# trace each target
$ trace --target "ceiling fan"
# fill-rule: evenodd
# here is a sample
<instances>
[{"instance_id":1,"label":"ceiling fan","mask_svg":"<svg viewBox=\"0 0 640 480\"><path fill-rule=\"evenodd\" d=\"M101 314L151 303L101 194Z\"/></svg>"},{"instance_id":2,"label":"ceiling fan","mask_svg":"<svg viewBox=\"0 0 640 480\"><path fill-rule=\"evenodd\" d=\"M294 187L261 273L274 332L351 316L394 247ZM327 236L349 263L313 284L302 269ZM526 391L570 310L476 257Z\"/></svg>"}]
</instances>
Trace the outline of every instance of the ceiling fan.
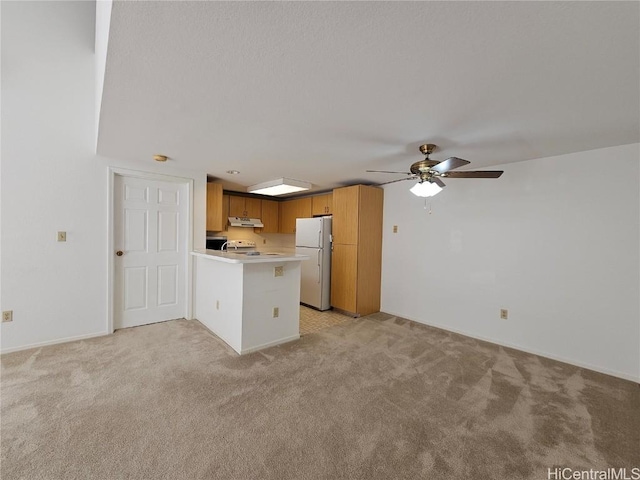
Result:
<instances>
[{"instance_id":1,"label":"ceiling fan","mask_svg":"<svg viewBox=\"0 0 640 480\"><path fill-rule=\"evenodd\" d=\"M503 171L465 171L453 172L452 170L459 168L470 163L469 161L456 157L450 157L443 161L436 161L429 158L430 154L437 148L435 144L424 144L419 147L420 152L426 156L424 160L413 163L410 168L410 172L385 171L375 170L366 170L367 172L380 173L403 174L408 175L408 177L379 184L382 185L388 184L406 180L413 180L418 179L419 181L411 190L415 195L425 197L434 195L441 191L446 185L440 178L498 178L502 175Z\"/></svg>"}]
</instances>

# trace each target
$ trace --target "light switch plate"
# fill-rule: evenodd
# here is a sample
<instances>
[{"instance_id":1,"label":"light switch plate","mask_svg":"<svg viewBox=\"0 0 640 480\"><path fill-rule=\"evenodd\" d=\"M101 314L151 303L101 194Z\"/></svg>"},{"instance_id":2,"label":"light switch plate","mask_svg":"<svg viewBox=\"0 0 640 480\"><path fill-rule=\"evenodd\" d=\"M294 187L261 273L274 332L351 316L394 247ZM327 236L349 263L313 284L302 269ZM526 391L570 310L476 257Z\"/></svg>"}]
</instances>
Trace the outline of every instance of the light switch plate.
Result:
<instances>
[{"instance_id":1,"label":"light switch plate","mask_svg":"<svg viewBox=\"0 0 640 480\"><path fill-rule=\"evenodd\" d=\"M64 231L58 231L57 234L57 241L60 242L66 242L66 232Z\"/></svg>"},{"instance_id":2,"label":"light switch plate","mask_svg":"<svg viewBox=\"0 0 640 480\"><path fill-rule=\"evenodd\" d=\"M275 267L274 268L274 276L277 277L283 276L284 272L283 273L284 267L282 266L277 266Z\"/></svg>"}]
</instances>

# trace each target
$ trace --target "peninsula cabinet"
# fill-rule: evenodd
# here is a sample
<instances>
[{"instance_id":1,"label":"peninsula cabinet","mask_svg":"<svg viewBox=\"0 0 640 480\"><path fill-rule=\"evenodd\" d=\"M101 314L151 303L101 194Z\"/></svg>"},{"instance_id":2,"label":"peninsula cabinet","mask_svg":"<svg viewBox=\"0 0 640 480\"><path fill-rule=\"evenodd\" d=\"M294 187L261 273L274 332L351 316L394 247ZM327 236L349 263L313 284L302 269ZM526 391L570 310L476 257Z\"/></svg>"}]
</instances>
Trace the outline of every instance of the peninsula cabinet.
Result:
<instances>
[{"instance_id":1,"label":"peninsula cabinet","mask_svg":"<svg viewBox=\"0 0 640 480\"><path fill-rule=\"evenodd\" d=\"M227 221L226 216L223 211L223 189L222 184L207 182L206 225L206 231L223 231Z\"/></svg>"},{"instance_id":2,"label":"peninsula cabinet","mask_svg":"<svg viewBox=\"0 0 640 480\"><path fill-rule=\"evenodd\" d=\"M330 193L328 194L320 195L312 197L312 216L317 216L332 215L332 194Z\"/></svg>"},{"instance_id":3,"label":"peninsula cabinet","mask_svg":"<svg viewBox=\"0 0 640 480\"><path fill-rule=\"evenodd\" d=\"M332 227L333 241L331 287L331 305L335 308L356 316L372 314L380 310L383 198L383 189L376 187L361 185L356 185L333 190L333 216Z\"/></svg>"},{"instance_id":4,"label":"peninsula cabinet","mask_svg":"<svg viewBox=\"0 0 640 480\"><path fill-rule=\"evenodd\" d=\"M308 218L312 217L312 197L305 197L281 202L279 206L280 227L279 232L291 234L295 232L297 218Z\"/></svg>"},{"instance_id":5,"label":"peninsula cabinet","mask_svg":"<svg viewBox=\"0 0 640 480\"><path fill-rule=\"evenodd\" d=\"M259 198L254 198L232 195L229 197L229 216L234 217L256 218L260 218L262 213L261 209L262 205L262 200Z\"/></svg>"}]
</instances>

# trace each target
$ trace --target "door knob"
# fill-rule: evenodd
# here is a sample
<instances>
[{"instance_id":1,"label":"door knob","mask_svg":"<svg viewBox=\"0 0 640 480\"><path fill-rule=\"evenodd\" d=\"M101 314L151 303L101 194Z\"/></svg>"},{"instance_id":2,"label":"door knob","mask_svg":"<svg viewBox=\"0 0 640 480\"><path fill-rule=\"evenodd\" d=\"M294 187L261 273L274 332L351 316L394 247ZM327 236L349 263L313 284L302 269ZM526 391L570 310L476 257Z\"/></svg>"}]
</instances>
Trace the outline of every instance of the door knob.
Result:
<instances>
[{"instance_id":1,"label":"door knob","mask_svg":"<svg viewBox=\"0 0 640 480\"><path fill-rule=\"evenodd\" d=\"M117 256L121 256L123 255L123 251L119 250L117 252L116 250L116 254Z\"/></svg>"}]
</instances>

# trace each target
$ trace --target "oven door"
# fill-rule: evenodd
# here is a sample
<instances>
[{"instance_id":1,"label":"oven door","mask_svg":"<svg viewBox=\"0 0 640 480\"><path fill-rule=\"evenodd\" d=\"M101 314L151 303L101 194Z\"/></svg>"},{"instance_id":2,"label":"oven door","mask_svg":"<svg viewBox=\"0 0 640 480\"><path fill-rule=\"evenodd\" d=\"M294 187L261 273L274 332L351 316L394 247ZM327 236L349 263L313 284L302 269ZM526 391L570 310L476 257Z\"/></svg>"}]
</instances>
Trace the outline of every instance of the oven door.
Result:
<instances>
[{"instance_id":1,"label":"oven door","mask_svg":"<svg viewBox=\"0 0 640 480\"><path fill-rule=\"evenodd\" d=\"M227 242L227 237L207 237L206 240L206 249L215 250L221 250L222 246Z\"/></svg>"}]
</instances>

